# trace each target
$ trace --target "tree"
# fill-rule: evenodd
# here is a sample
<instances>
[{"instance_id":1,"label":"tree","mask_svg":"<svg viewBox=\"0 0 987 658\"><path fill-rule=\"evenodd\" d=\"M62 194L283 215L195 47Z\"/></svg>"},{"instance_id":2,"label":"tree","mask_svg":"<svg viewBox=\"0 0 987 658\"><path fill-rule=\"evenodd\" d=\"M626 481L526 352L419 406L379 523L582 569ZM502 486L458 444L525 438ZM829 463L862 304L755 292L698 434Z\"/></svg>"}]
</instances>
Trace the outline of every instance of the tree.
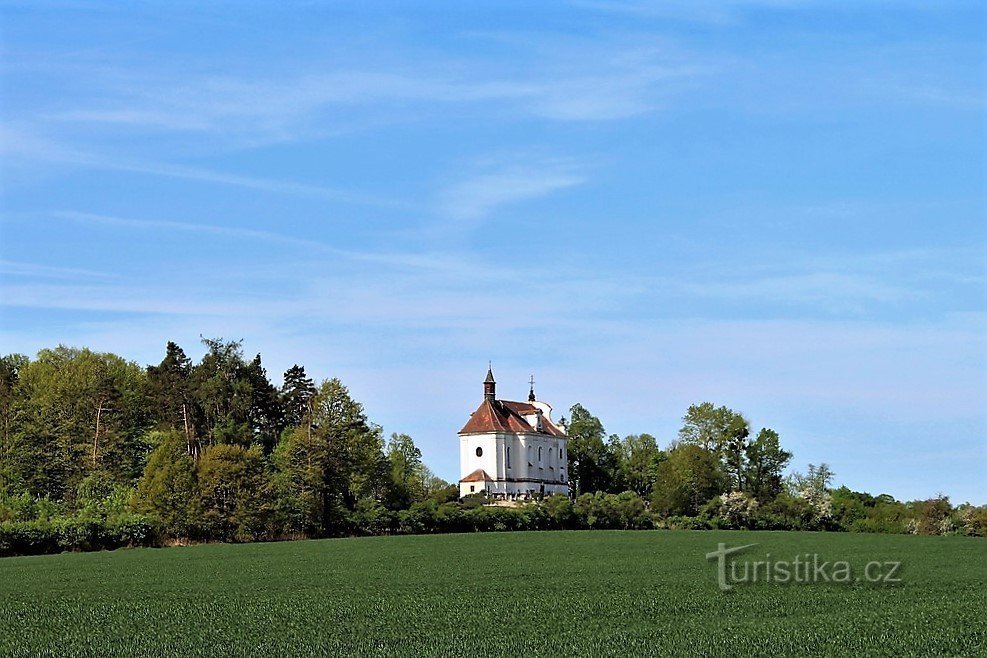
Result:
<instances>
[{"instance_id":1,"label":"tree","mask_svg":"<svg viewBox=\"0 0 987 658\"><path fill-rule=\"evenodd\" d=\"M296 427L285 430L272 455L274 471L272 478L276 523L284 533L321 534L324 523L331 515L323 510L331 501L327 451L323 436L313 435L309 428Z\"/></svg>"},{"instance_id":2,"label":"tree","mask_svg":"<svg viewBox=\"0 0 987 658\"><path fill-rule=\"evenodd\" d=\"M583 493L599 491L609 491L613 484L617 471L616 457L611 448L604 442L605 432L601 421L577 402L570 410L571 419L568 428L569 439L567 448L570 484L577 496Z\"/></svg>"},{"instance_id":3,"label":"tree","mask_svg":"<svg viewBox=\"0 0 987 658\"><path fill-rule=\"evenodd\" d=\"M746 422L741 415L725 406L716 407L712 402L704 402L697 405L691 405L683 418L683 426L679 431L679 442L697 445L710 451L717 452L721 451Z\"/></svg>"},{"instance_id":4,"label":"tree","mask_svg":"<svg viewBox=\"0 0 987 658\"><path fill-rule=\"evenodd\" d=\"M199 515L198 505L199 497L194 458L188 453L187 437L181 432L169 430L162 432L152 432L148 440L156 444L137 486L134 498L134 510L158 519L167 535L174 537L189 536L193 531Z\"/></svg>"},{"instance_id":5,"label":"tree","mask_svg":"<svg viewBox=\"0 0 987 658\"><path fill-rule=\"evenodd\" d=\"M835 475L827 464L821 463L818 467L812 464L808 465L807 474L794 473L787 479L786 484L790 494L794 497L805 500L812 508L814 517L813 522L817 524L828 520L832 514L832 497L829 490L829 486Z\"/></svg>"},{"instance_id":6,"label":"tree","mask_svg":"<svg viewBox=\"0 0 987 658\"><path fill-rule=\"evenodd\" d=\"M238 445L220 444L205 449L196 465L202 527L210 538L245 540L256 539L265 529L266 493L263 453L258 445L247 448Z\"/></svg>"},{"instance_id":7,"label":"tree","mask_svg":"<svg viewBox=\"0 0 987 658\"><path fill-rule=\"evenodd\" d=\"M717 407L708 401L697 405L691 405L683 418L684 425L679 432L679 442L697 445L713 452L721 458L723 470L729 478L731 487L735 490L742 490L744 486L744 463L749 433L749 423L742 415L724 406Z\"/></svg>"},{"instance_id":8,"label":"tree","mask_svg":"<svg viewBox=\"0 0 987 658\"><path fill-rule=\"evenodd\" d=\"M250 424L250 414L253 398L253 386L244 373L246 367L242 352L242 341L225 341L221 339L203 339L207 352L193 370L191 380L191 391L194 401L202 411L203 425L201 433L203 440L209 445L223 443L249 445L254 439Z\"/></svg>"},{"instance_id":9,"label":"tree","mask_svg":"<svg viewBox=\"0 0 987 658\"><path fill-rule=\"evenodd\" d=\"M948 497L940 493L934 498L923 501L915 501L909 505L915 514L911 528L915 534L932 535L945 535L956 530L955 525L951 517L953 510Z\"/></svg>"},{"instance_id":10,"label":"tree","mask_svg":"<svg viewBox=\"0 0 987 658\"><path fill-rule=\"evenodd\" d=\"M457 484L450 483L435 475L424 463L421 468L422 499L430 498L435 499L440 503L453 502L458 501L459 495L459 488Z\"/></svg>"},{"instance_id":11,"label":"tree","mask_svg":"<svg viewBox=\"0 0 987 658\"><path fill-rule=\"evenodd\" d=\"M392 433L388 446L387 455L390 464L391 482L391 506L395 508L406 508L425 497L421 451L416 447L412 438L406 434Z\"/></svg>"},{"instance_id":12,"label":"tree","mask_svg":"<svg viewBox=\"0 0 987 658\"><path fill-rule=\"evenodd\" d=\"M23 406L24 395L19 384L20 372L29 362L28 357L17 354L10 354L0 358L0 495L22 489L22 483L18 474L17 462L21 456L21 446L15 441L18 415Z\"/></svg>"},{"instance_id":13,"label":"tree","mask_svg":"<svg viewBox=\"0 0 987 658\"><path fill-rule=\"evenodd\" d=\"M284 416L284 423L286 427L296 427L310 424L312 412L311 402L315 395L317 390L312 379L307 376L304 367L295 364L284 373L284 381L280 392L281 404Z\"/></svg>"},{"instance_id":14,"label":"tree","mask_svg":"<svg viewBox=\"0 0 987 658\"><path fill-rule=\"evenodd\" d=\"M204 421L201 410L193 401L191 380L193 368L191 361L179 345L170 341L166 344L166 355L158 366L147 367L148 391L148 398L162 429L174 429L182 432L186 438L188 453L197 458L201 449L198 432Z\"/></svg>"},{"instance_id":15,"label":"tree","mask_svg":"<svg viewBox=\"0 0 987 658\"><path fill-rule=\"evenodd\" d=\"M729 484L729 480L722 471L719 460L713 452L699 445L691 443L680 443L668 452L668 457L658 465L652 499L653 508L659 513L666 516L681 515L696 515L704 504L720 494L725 492Z\"/></svg>"},{"instance_id":16,"label":"tree","mask_svg":"<svg viewBox=\"0 0 987 658\"><path fill-rule=\"evenodd\" d=\"M251 401L248 411L248 421L251 427L253 443L259 444L266 455L271 452L284 426L284 418L279 391L271 384L261 362L261 355L257 354L251 362L244 367L243 376L250 384Z\"/></svg>"},{"instance_id":17,"label":"tree","mask_svg":"<svg viewBox=\"0 0 987 658\"><path fill-rule=\"evenodd\" d=\"M139 477L148 448L141 440L150 422L144 389L145 373L142 368L115 355L59 346L52 350L41 350L36 360L29 363L18 374L25 399L19 441L40 461L21 474L38 495L73 498L78 485L85 475L102 470L121 483L129 483Z\"/></svg>"},{"instance_id":18,"label":"tree","mask_svg":"<svg viewBox=\"0 0 987 658\"><path fill-rule=\"evenodd\" d=\"M312 402L312 427L285 431L275 453L275 458L281 509L300 510L317 518L307 520L317 533L329 534L340 531L345 525L345 515L354 510L361 498L370 498L378 502L383 501L391 465L383 452L383 441L380 428L369 422L361 404L353 400L345 386L337 378L322 382Z\"/></svg>"},{"instance_id":19,"label":"tree","mask_svg":"<svg viewBox=\"0 0 987 658\"><path fill-rule=\"evenodd\" d=\"M792 457L792 453L781 449L778 433L768 428L762 428L755 439L749 443L745 449L745 463L743 467L745 487L744 491L762 503L771 500L782 491L783 480L782 473Z\"/></svg>"},{"instance_id":20,"label":"tree","mask_svg":"<svg viewBox=\"0 0 987 658\"><path fill-rule=\"evenodd\" d=\"M644 498L650 497L657 474L657 467L661 460L665 458L665 454L659 449L655 438L648 434L627 436L617 444L622 485Z\"/></svg>"}]
</instances>

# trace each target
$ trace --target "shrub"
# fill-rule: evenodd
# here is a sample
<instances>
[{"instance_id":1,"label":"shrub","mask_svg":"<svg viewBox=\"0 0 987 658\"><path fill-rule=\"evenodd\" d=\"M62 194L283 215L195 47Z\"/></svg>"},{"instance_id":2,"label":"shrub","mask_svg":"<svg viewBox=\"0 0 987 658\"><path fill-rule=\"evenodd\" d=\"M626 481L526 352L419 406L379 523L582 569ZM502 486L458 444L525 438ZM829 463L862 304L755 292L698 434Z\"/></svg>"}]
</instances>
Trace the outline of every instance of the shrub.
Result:
<instances>
[{"instance_id":1,"label":"shrub","mask_svg":"<svg viewBox=\"0 0 987 658\"><path fill-rule=\"evenodd\" d=\"M48 520L0 523L0 556L55 553L65 551L83 551L113 549L123 547L150 546L159 544L159 537L151 520L141 515L125 515L108 522L84 517L65 517Z\"/></svg>"}]
</instances>

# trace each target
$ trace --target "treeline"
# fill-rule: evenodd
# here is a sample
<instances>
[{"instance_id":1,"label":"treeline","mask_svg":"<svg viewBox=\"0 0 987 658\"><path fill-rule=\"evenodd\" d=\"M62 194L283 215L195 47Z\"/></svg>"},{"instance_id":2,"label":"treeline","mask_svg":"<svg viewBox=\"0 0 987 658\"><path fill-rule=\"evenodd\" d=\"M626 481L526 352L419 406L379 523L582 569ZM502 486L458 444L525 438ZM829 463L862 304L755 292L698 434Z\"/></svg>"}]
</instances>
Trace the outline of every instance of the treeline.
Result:
<instances>
[{"instance_id":1,"label":"treeline","mask_svg":"<svg viewBox=\"0 0 987 658\"><path fill-rule=\"evenodd\" d=\"M457 498L459 490L431 474L410 436L394 433L388 440L337 378L316 384L299 364L286 371L281 388L272 385L259 357L245 359L240 342L206 339L203 359L194 364L177 344L168 343L162 363L145 368L112 354L64 347L42 350L34 360L17 354L0 358L0 554L157 543L164 541L244 541L306 536L317 537L361 532L376 516L429 499L444 503Z\"/></svg>"},{"instance_id":2,"label":"treeline","mask_svg":"<svg viewBox=\"0 0 987 658\"><path fill-rule=\"evenodd\" d=\"M987 534L987 507L953 506L944 498L910 503L831 487L832 474L824 464L802 476L782 477L793 455L782 449L777 432L764 428L752 437L748 421L735 411L707 403L690 407L677 440L663 450L652 435L607 436L600 420L578 404L571 409L569 455L573 497L555 496L516 507L493 507L481 498L458 501L458 488L438 478L423 464L420 451L406 434L385 435L337 378L315 383L299 364L285 372L280 388L270 382L259 355L247 360L238 341L204 340L206 354L195 364L172 342L160 364L144 368L113 354L63 347L40 351L34 360L16 354L0 358L0 555L109 548L191 541L246 541L342 535L557 528L753 528Z\"/></svg>"},{"instance_id":3,"label":"treeline","mask_svg":"<svg viewBox=\"0 0 987 658\"><path fill-rule=\"evenodd\" d=\"M826 464L808 465L807 472L784 476L793 454L783 449L778 432L766 427L753 434L748 419L734 410L707 402L688 407L676 439L663 451L652 435L607 436L601 421L580 405L573 406L568 427L570 472L576 495L569 514L567 505L560 503L554 523L570 527L727 529L814 530L888 533L987 535L987 506L952 505L946 496L903 503L886 494L876 496L842 487L832 488L834 474Z\"/></svg>"}]
</instances>

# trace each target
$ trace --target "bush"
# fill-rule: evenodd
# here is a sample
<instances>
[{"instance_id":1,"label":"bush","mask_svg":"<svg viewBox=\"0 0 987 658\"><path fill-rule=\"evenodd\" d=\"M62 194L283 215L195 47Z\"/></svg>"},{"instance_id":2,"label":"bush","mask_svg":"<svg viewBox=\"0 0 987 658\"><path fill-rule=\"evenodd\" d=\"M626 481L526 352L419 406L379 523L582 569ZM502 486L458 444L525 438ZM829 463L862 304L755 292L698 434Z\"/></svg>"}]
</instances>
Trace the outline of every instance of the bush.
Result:
<instances>
[{"instance_id":1,"label":"bush","mask_svg":"<svg viewBox=\"0 0 987 658\"><path fill-rule=\"evenodd\" d=\"M665 519L659 524L663 529L683 530L710 530L715 528L713 521L705 518L684 516L673 516Z\"/></svg>"},{"instance_id":2,"label":"bush","mask_svg":"<svg viewBox=\"0 0 987 658\"><path fill-rule=\"evenodd\" d=\"M146 517L138 515L128 515L119 517L109 522L80 517L64 517L48 520L0 523L0 556L45 554L66 551L106 550L124 547L151 546L159 544L158 534L152 522Z\"/></svg>"}]
</instances>

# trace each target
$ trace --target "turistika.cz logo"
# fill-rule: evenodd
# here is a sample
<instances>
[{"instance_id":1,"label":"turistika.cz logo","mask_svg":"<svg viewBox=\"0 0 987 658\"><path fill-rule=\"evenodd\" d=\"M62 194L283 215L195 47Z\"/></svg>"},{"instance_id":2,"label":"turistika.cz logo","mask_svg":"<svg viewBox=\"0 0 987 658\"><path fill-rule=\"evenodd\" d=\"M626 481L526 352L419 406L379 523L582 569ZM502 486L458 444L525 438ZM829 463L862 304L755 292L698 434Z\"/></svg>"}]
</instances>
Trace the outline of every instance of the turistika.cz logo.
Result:
<instances>
[{"instance_id":1,"label":"turistika.cz logo","mask_svg":"<svg viewBox=\"0 0 987 658\"><path fill-rule=\"evenodd\" d=\"M866 563L861 570L855 570L851 562L823 560L818 554L807 553L795 555L793 559L773 559L770 553L760 560L741 560L733 556L758 544L729 547L721 541L716 551L705 554L707 560L716 559L717 580L720 590L729 592L736 584L767 583L804 585L825 583L848 584L863 582L881 584L901 583L900 573L901 561L871 561Z\"/></svg>"}]
</instances>

